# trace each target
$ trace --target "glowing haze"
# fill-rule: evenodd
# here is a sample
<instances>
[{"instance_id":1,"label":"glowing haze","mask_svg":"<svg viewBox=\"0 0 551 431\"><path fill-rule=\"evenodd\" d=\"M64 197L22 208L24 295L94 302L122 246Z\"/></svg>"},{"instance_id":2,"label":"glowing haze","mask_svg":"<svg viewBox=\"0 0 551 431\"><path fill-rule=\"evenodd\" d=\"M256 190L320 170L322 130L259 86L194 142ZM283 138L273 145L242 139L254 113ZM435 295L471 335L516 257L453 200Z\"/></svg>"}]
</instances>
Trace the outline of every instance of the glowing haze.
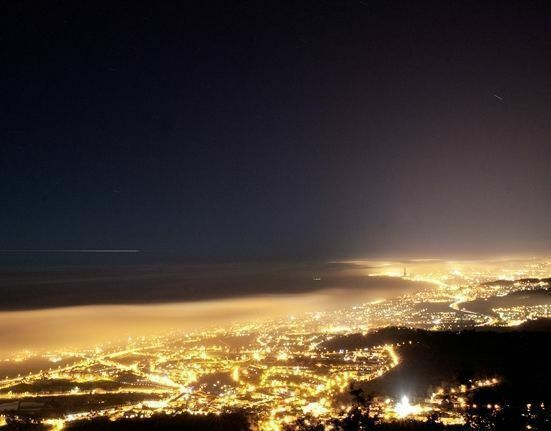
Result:
<instances>
[{"instance_id":1,"label":"glowing haze","mask_svg":"<svg viewBox=\"0 0 551 431\"><path fill-rule=\"evenodd\" d=\"M331 289L291 295L265 295L192 302L145 305L96 305L7 312L0 312L0 356L12 354L22 350L41 351L62 349L72 347L89 348L99 343L118 342L128 337L137 337L164 334L174 331L185 331L190 332L213 327L221 327L238 323L277 318L313 311L333 309L349 306L371 300L396 296L420 288L423 283L395 282L391 283L384 279L378 279L378 283L373 283L365 289Z\"/></svg>"}]
</instances>

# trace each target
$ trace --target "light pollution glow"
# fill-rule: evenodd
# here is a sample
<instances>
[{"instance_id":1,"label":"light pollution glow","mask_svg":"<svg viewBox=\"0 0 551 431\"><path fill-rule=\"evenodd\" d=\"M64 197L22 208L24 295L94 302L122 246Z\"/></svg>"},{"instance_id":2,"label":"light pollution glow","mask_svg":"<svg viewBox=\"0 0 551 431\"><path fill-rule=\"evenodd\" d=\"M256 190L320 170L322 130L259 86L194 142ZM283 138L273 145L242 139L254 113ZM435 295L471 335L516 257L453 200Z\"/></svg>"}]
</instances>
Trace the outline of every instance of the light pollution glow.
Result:
<instances>
[{"instance_id":1,"label":"light pollution glow","mask_svg":"<svg viewBox=\"0 0 551 431\"><path fill-rule=\"evenodd\" d=\"M260 411L257 430L273 431L307 413L325 422L347 410L347 401L340 397L351 382L368 381L380 377L406 360L399 355L402 343L378 345L367 348L325 348L325 344L338 335L365 334L373 329L397 325L436 330L492 325L505 326L541 317L551 317L551 304L514 302L512 307L500 299L519 292L528 297L547 285L551 267L551 259L481 263L421 261L395 262L365 265L358 263L365 277L383 286L385 280L395 277L404 283L400 288L366 289L323 289L310 293L262 296L184 303L130 306L90 306L0 313L0 325L7 329L1 334L3 346L29 344L35 349L66 348L37 357L26 353L5 361L5 378L0 382L7 393L3 410L20 409L13 401L22 397L16 389L21 383L38 385L25 393L39 400L44 397L39 384L44 381L71 382L57 390L56 395L72 397L82 393L81 385L98 384L98 397L108 393L140 396L140 400L100 410L99 415L114 419L139 413L148 416L157 411L173 412L216 413L231 408L254 408ZM429 412L441 412L443 423L464 424L465 394L478 388L497 384L500 379L487 374L483 380L473 380L471 384L437 389L429 398L410 398L403 392L397 401L377 399L373 406L386 421L408 417L423 420ZM43 422L62 430L64 423L97 415L97 410L69 413L63 410L54 418ZM49 361L46 365L28 364L41 370L24 369L25 361L36 358ZM86 347L107 341L116 343L79 351L70 350L78 343ZM493 308L470 310L469 301L481 300ZM446 396L455 408L444 413L439 407ZM102 389L100 382L109 381L111 386ZM496 411L502 407L496 404L486 407ZM125 378L129 371L137 381ZM166 334L176 328L179 332Z\"/></svg>"},{"instance_id":2,"label":"light pollution glow","mask_svg":"<svg viewBox=\"0 0 551 431\"><path fill-rule=\"evenodd\" d=\"M121 341L129 337L157 335L173 331L195 331L211 327L255 320L267 320L299 313L337 308L357 303L392 296L406 291L396 287L385 289L372 289L363 291L356 289L328 289L315 292L289 295L268 295L204 301L139 305L96 305L20 311L0 312L0 355L5 356L19 351L28 350L36 352L69 348L82 348L104 343ZM417 283L412 286L420 287L423 283Z\"/></svg>"},{"instance_id":3,"label":"light pollution glow","mask_svg":"<svg viewBox=\"0 0 551 431\"><path fill-rule=\"evenodd\" d=\"M434 284L447 283L452 290L455 283L451 277L458 277L474 283L487 279L497 278L509 280L545 273L549 263L547 259L537 258L501 258L483 260L457 261L436 259L394 260L358 260L343 262L354 267L342 272L367 275L372 282L364 288L326 288L307 293L246 296L224 299L139 305L94 305L52 308L40 310L6 311L0 312L0 358L23 350L40 351L79 347L90 347L100 343L115 342L130 337L156 335L174 331L192 331L251 320L266 320L311 311L336 309L378 299L384 299L425 288L427 282ZM406 268L408 281L398 284L385 283L381 277L399 280L403 273ZM539 274L538 268L544 271Z\"/></svg>"}]
</instances>

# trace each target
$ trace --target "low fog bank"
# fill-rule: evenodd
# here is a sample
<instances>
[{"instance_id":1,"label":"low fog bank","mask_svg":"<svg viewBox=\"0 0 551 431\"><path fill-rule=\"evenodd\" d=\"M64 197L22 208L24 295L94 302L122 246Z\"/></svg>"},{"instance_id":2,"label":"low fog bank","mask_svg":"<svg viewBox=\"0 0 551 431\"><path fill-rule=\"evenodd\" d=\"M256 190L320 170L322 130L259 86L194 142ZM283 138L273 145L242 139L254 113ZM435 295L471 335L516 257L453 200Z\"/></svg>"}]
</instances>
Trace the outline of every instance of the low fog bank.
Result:
<instances>
[{"instance_id":1,"label":"low fog bank","mask_svg":"<svg viewBox=\"0 0 551 431\"><path fill-rule=\"evenodd\" d=\"M27 310L86 305L109 304L142 304L198 301L235 298L256 295L279 294L294 294L331 289L367 290L377 288L392 288L405 283L394 279L374 279L368 277L369 267L365 265L346 263L282 264L214 264L192 265L174 264L142 265L44 267L0 268L0 311Z\"/></svg>"},{"instance_id":2,"label":"low fog bank","mask_svg":"<svg viewBox=\"0 0 551 431\"><path fill-rule=\"evenodd\" d=\"M4 357L25 349L41 351L73 347L90 347L100 343L123 340L127 337L160 334L172 331L192 331L256 319L269 319L312 311L340 308L376 299L392 297L421 288L424 284L388 277L370 277L365 267L351 264L328 264L315 266L271 265L218 265L207 271L201 266L122 268L90 268L66 271L59 268L21 272L4 273L0 285L4 296L7 292L8 302L1 300L4 311L0 312L0 355Z\"/></svg>"}]
</instances>

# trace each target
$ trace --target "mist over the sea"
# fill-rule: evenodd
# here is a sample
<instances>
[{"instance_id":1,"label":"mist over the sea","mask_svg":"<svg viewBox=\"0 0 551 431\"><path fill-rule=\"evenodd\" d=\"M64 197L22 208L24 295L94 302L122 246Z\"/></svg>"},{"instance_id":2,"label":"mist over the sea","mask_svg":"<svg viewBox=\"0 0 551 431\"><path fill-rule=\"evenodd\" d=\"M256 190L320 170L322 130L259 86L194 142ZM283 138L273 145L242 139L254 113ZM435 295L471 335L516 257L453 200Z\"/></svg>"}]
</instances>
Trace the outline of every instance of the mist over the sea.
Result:
<instances>
[{"instance_id":1,"label":"mist over the sea","mask_svg":"<svg viewBox=\"0 0 551 431\"><path fill-rule=\"evenodd\" d=\"M0 311L29 310L73 306L108 304L143 304L198 301L237 298L249 296L297 294L330 289L365 290L382 289L395 289L404 284L392 279L373 280L369 276L369 265L353 263L209 263L195 264L173 263L130 263L92 264L4 266L0 267Z\"/></svg>"},{"instance_id":2,"label":"mist over the sea","mask_svg":"<svg viewBox=\"0 0 551 431\"><path fill-rule=\"evenodd\" d=\"M159 334L174 330L191 331L255 319L268 319L310 311L334 309L377 299L392 297L420 288L422 284L390 277L369 276L370 271L368 265L348 263L311 263L295 264L283 263L203 264L132 264L103 265L47 265L5 266L0 269L0 355L4 356L23 349L44 350L68 347L87 347L132 336Z\"/></svg>"}]
</instances>

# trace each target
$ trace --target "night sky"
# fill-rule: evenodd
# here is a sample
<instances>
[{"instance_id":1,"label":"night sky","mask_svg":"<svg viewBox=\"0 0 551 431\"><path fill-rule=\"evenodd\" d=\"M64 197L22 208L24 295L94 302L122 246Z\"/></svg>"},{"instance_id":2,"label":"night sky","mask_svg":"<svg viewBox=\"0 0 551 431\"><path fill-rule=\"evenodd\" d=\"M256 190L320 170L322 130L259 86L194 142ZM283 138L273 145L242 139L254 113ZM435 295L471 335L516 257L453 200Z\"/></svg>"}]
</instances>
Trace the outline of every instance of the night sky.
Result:
<instances>
[{"instance_id":1,"label":"night sky","mask_svg":"<svg viewBox=\"0 0 551 431\"><path fill-rule=\"evenodd\" d=\"M0 39L2 58L0 73L0 250L72 249L137 249L149 252L175 252L185 260L309 259L383 255L440 255L548 251L551 237L551 13L536 2L325 0L321 1L187 1L173 2L79 2L72 1L24 2L0 8Z\"/></svg>"}]
</instances>

